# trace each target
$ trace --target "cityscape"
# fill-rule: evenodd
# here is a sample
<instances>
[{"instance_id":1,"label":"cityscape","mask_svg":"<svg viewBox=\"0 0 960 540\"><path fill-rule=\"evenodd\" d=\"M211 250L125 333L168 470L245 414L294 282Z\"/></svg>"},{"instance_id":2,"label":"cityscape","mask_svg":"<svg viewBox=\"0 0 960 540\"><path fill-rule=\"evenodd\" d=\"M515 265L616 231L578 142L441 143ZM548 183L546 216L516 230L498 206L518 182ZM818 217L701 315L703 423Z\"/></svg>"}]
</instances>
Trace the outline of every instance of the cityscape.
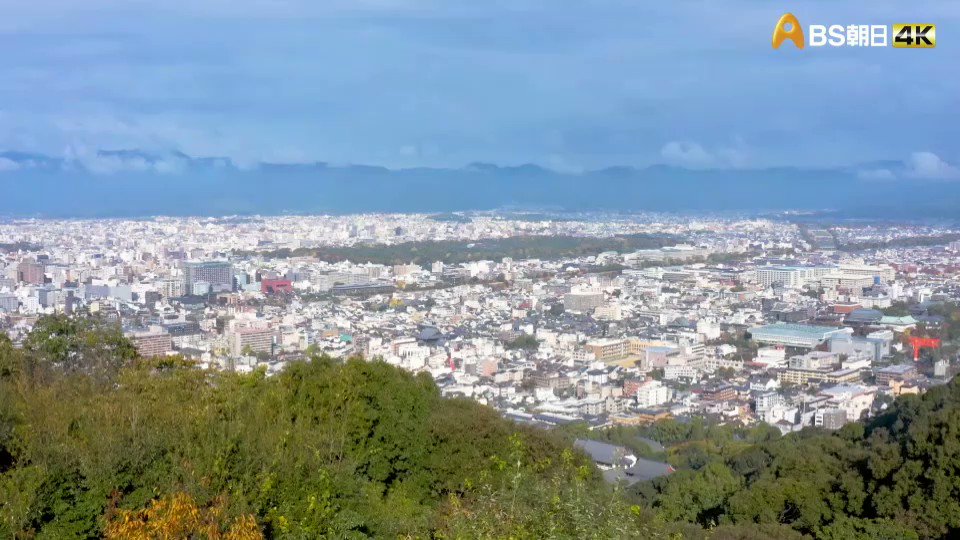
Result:
<instances>
[{"instance_id":1,"label":"cityscape","mask_svg":"<svg viewBox=\"0 0 960 540\"><path fill-rule=\"evenodd\" d=\"M947 540L960 538L960 129L960 2L877 0L758 2L754 0L166 0L0 0L0 418L0 540Z\"/></svg>"},{"instance_id":2,"label":"cityscape","mask_svg":"<svg viewBox=\"0 0 960 540\"><path fill-rule=\"evenodd\" d=\"M939 308L960 302L960 228L917 224L811 224L779 218L707 218L664 214L551 216L487 212L474 214L309 216L77 221L13 220L0 224L2 328L16 343L25 338L39 316L84 314L115 321L144 357L179 355L204 368L273 375L309 354L377 359L411 372L430 374L444 396L463 396L492 407L514 421L551 426L583 421L594 427L645 424L668 418L704 417L745 427L764 421L786 434L810 425L834 429L880 412L893 398L944 383L956 372L958 343L947 341L924 345L910 339L939 335L947 321Z\"/></svg>"}]
</instances>

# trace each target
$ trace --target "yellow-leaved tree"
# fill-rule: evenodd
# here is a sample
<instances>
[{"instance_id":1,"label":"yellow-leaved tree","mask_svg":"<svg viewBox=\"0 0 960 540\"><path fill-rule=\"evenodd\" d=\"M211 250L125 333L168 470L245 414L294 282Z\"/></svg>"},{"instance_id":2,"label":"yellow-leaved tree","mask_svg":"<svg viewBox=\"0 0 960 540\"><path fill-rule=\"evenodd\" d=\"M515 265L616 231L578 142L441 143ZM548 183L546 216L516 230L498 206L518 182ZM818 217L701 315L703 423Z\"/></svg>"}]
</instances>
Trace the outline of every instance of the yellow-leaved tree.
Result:
<instances>
[{"instance_id":1,"label":"yellow-leaved tree","mask_svg":"<svg viewBox=\"0 0 960 540\"><path fill-rule=\"evenodd\" d=\"M219 540L262 540L264 537L252 515L244 515L232 520L226 518L222 501L206 507L200 507L190 495L183 493L177 493L170 496L153 500L147 508L136 510L120 510L111 515L105 530L105 537L109 540L145 540L190 539Z\"/></svg>"}]
</instances>

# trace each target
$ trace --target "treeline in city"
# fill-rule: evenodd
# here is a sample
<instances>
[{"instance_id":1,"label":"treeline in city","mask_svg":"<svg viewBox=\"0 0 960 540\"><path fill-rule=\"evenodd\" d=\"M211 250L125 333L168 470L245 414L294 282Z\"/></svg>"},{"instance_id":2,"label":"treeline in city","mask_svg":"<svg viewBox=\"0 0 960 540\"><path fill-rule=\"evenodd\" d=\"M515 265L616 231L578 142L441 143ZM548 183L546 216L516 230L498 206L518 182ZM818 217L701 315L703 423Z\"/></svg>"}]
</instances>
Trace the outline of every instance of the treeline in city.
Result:
<instances>
[{"instance_id":1,"label":"treeline in city","mask_svg":"<svg viewBox=\"0 0 960 540\"><path fill-rule=\"evenodd\" d=\"M850 424L835 434L812 429L783 437L768 425L746 429L670 420L647 427L583 431L588 435L641 449L640 434L665 443L664 456L679 470L668 477L627 487L605 485L595 467L570 445L578 427L550 430L519 426L474 401L443 398L429 375L407 373L379 361L335 360L315 354L273 376L202 370L183 358L142 359L114 324L90 318L43 316L20 345L0 336L0 538L179 538L242 539L277 538L793 538L947 538L960 531L960 386L954 382L919 396L904 396L867 424Z\"/></svg>"},{"instance_id":2,"label":"treeline in city","mask_svg":"<svg viewBox=\"0 0 960 540\"><path fill-rule=\"evenodd\" d=\"M682 239L671 235L647 234L632 234L600 238L565 236L518 236L506 238L470 241L454 240L405 242L392 245L361 245L338 247L282 249L260 252L238 252L238 256L256 254L269 258L314 257L321 261L332 262L350 261L380 264L403 264L412 263L427 264L440 260L452 264L482 260L499 260L505 257L520 259L551 259L585 257L608 251L628 252L643 249L654 249L677 245Z\"/></svg>"}]
</instances>

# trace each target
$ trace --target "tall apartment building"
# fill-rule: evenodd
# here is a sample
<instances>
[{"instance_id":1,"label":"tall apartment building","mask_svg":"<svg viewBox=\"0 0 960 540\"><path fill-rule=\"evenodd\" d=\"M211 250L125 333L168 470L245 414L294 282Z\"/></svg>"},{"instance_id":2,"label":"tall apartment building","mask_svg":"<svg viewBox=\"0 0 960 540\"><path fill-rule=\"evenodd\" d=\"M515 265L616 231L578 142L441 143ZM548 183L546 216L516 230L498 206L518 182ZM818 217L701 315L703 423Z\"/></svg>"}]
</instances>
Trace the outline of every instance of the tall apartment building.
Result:
<instances>
[{"instance_id":1,"label":"tall apartment building","mask_svg":"<svg viewBox=\"0 0 960 540\"><path fill-rule=\"evenodd\" d=\"M21 261L17 267L17 279L22 282L34 285L40 285L44 283L45 275L45 267L43 263L29 257Z\"/></svg>"},{"instance_id":2,"label":"tall apartment building","mask_svg":"<svg viewBox=\"0 0 960 540\"><path fill-rule=\"evenodd\" d=\"M159 284L160 292L164 298L175 298L183 296L185 291L184 286L184 280L175 278L164 278Z\"/></svg>"},{"instance_id":3,"label":"tall apartment building","mask_svg":"<svg viewBox=\"0 0 960 540\"><path fill-rule=\"evenodd\" d=\"M788 288L800 288L809 283L816 281L822 276L826 274L830 269L826 267L782 266L770 266L755 269L755 277L758 282L766 287L779 283Z\"/></svg>"},{"instance_id":4,"label":"tall apartment building","mask_svg":"<svg viewBox=\"0 0 960 540\"><path fill-rule=\"evenodd\" d=\"M183 281L185 290L197 295L197 285L209 284L209 292L227 292L233 290L233 266L227 261L206 261L204 262L187 262L183 264L184 277Z\"/></svg>"},{"instance_id":5,"label":"tall apartment building","mask_svg":"<svg viewBox=\"0 0 960 540\"><path fill-rule=\"evenodd\" d=\"M16 311L19 306L19 300L17 296L13 294L5 293L0 293L0 311L11 313Z\"/></svg>"},{"instance_id":6,"label":"tall apartment building","mask_svg":"<svg viewBox=\"0 0 960 540\"><path fill-rule=\"evenodd\" d=\"M238 357L248 350L253 353L271 353L274 340L275 333L272 329L266 328L242 328L237 330L232 334L230 342L231 354Z\"/></svg>"},{"instance_id":7,"label":"tall apartment building","mask_svg":"<svg viewBox=\"0 0 960 540\"><path fill-rule=\"evenodd\" d=\"M142 357L146 358L166 355L166 353L172 350L172 339L170 334L164 331L150 331L133 333L128 335Z\"/></svg>"},{"instance_id":8,"label":"tall apartment building","mask_svg":"<svg viewBox=\"0 0 960 540\"><path fill-rule=\"evenodd\" d=\"M594 318L601 320L609 320L618 321L623 320L622 309L619 303L611 303L599 306L594 311Z\"/></svg>"},{"instance_id":9,"label":"tall apartment building","mask_svg":"<svg viewBox=\"0 0 960 540\"><path fill-rule=\"evenodd\" d=\"M602 305L604 301L604 296L602 292L598 291L581 291L573 292L564 295L564 308L569 311L584 313L588 312Z\"/></svg>"},{"instance_id":10,"label":"tall apartment building","mask_svg":"<svg viewBox=\"0 0 960 540\"><path fill-rule=\"evenodd\" d=\"M846 411L838 408L825 408L816 410L814 421L814 425L820 427L831 430L839 429L848 422Z\"/></svg>"},{"instance_id":11,"label":"tall apartment building","mask_svg":"<svg viewBox=\"0 0 960 540\"><path fill-rule=\"evenodd\" d=\"M670 402L673 396L673 390L665 386L659 381L647 381L637 389L636 396L637 405L644 408L655 407Z\"/></svg>"}]
</instances>

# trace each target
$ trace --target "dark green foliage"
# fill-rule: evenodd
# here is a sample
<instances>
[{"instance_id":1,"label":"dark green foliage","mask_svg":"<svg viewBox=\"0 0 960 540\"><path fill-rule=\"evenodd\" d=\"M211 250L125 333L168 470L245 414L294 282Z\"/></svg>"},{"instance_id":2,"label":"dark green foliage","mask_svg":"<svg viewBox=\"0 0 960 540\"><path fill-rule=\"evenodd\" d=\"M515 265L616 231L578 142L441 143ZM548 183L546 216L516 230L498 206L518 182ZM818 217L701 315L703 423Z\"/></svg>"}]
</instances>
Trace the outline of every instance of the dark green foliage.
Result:
<instances>
[{"instance_id":1,"label":"dark green foliage","mask_svg":"<svg viewBox=\"0 0 960 540\"><path fill-rule=\"evenodd\" d=\"M934 236L907 236L886 240L858 242L845 243L840 246L840 251L857 252L881 249L933 246L944 245L960 239L960 234L954 233L946 233Z\"/></svg>"},{"instance_id":2,"label":"dark green foliage","mask_svg":"<svg viewBox=\"0 0 960 540\"><path fill-rule=\"evenodd\" d=\"M899 301L894 302L888 307L882 309L883 314L889 316L896 316L898 317L910 315L909 306L908 302Z\"/></svg>"},{"instance_id":3,"label":"dark green foliage","mask_svg":"<svg viewBox=\"0 0 960 540\"><path fill-rule=\"evenodd\" d=\"M522 334L513 340L505 343L504 348L508 350L520 350L532 352L538 350L540 342L533 336L528 334Z\"/></svg>"},{"instance_id":4,"label":"dark green foliage","mask_svg":"<svg viewBox=\"0 0 960 540\"><path fill-rule=\"evenodd\" d=\"M676 245L683 239L670 235L629 234L603 238L564 236L523 236L467 242L456 240L407 242L393 245L361 245L345 247L282 249L260 254L266 257L281 258L312 256L328 262L337 262L345 260L369 262L382 264L425 263L442 260L450 264L480 260L499 260L505 257L520 259L551 259L584 257L607 251L625 252Z\"/></svg>"},{"instance_id":5,"label":"dark green foliage","mask_svg":"<svg viewBox=\"0 0 960 540\"><path fill-rule=\"evenodd\" d=\"M717 436L718 432L710 430L699 440L675 423L666 423L646 430L659 433L661 440L682 440L670 449L670 461L686 469L634 491L666 519L687 521L709 527L718 524L754 524L787 525L796 531L819 538L947 538L960 533L960 383L953 381L944 386L934 388L922 396L906 396L895 401L888 411L866 424L851 424L834 433L809 428L783 438L756 428L748 433L740 445Z\"/></svg>"}]
</instances>

